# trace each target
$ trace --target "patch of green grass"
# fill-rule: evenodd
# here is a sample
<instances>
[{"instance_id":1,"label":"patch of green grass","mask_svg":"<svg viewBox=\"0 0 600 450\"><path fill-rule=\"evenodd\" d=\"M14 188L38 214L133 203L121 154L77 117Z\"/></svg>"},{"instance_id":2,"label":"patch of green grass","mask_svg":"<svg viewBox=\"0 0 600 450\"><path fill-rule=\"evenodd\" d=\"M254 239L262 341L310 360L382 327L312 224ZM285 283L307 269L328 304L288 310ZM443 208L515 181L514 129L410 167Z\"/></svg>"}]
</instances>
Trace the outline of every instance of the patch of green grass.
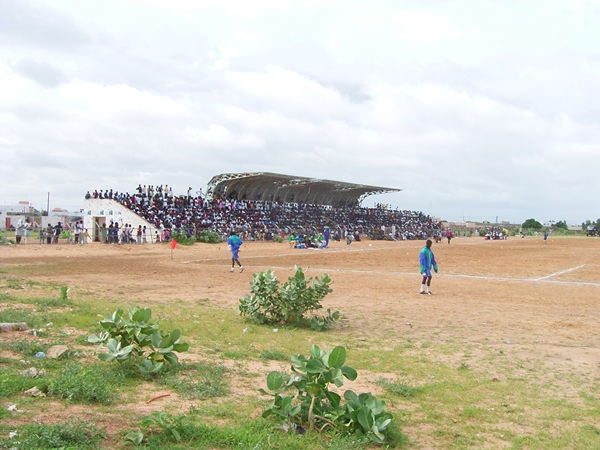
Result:
<instances>
[{"instance_id":1,"label":"patch of green grass","mask_svg":"<svg viewBox=\"0 0 600 450\"><path fill-rule=\"evenodd\" d=\"M20 353L26 356L33 356L39 352L45 352L47 348L47 345L38 340L18 339L7 341L0 343L0 348L11 351L16 353Z\"/></svg>"},{"instance_id":2,"label":"patch of green grass","mask_svg":"<svg viewBox=\"0 0 600 450\"><path fill-rule=\"evenodd\" d=\"M193 399L203 399L226 395L229 391L230 380L225 376L229 371L225 366L206 361L202 361L197 363L182 365L167 376L159 379L159 382L175 390L186 398Z\"/></svg>"},{"instance_id":3,"label":"patch of green grass","mask_svg":"<svg viewBox=\"0 0 600 450\"><path fill-rule=\"evenodd\" d=\"M463 419L475 419L481 421L487 421L489 416L489 411L479 406L468 405L464 407L460 413L460 417Z\"/></svg>"},{"instance_id":4,"label":"patch of green grass","mask_svg":"<svg viewBox=\"0 0 600 450\"><path fill-rule=\"evenodd\" d=\"M51 321L49 315L42 315L30 309L14 308L9 308L0 310L0 323L16 323L25 322L31 328L37 328Z\"/></svg>"},{"instance_id":5,"label":"patch of green grass","mask_svg":"<svg viewBox=\"0 0 600 450\"><path fill-rule=\"evenodd\" d=\"M0 398L5 398L15 394L19 394L37 385L42 391L45 386L45 381L41 383L39 378L34 378L28 375L21 375L19 371L14 368L0 368Z\"/></svg>"},{"instance_id":6,"label":"patch of green grass","mask_svg":"<svg viewBox=\"0 0 600 450\"><path fill-rule=\"evenodd\" d=\"M107 303L103 303L96 301L89 301L84 302L75 302L69 310L56 313L56 323L70 326L86 331L88 335L94 331L100 331L100 327L98 326L98 322L106 317L107 308L111 308L113 304Z\"/></svg>"},{"instance_id":7,"label":"patch of green grass","mask_svg":"<svg viewBox=\"0 0 600 450\"><path fill-rule=\"evenodd\" d=\"M15 300L15 297L11 295L8 291L3 291L5 292L0 292L0 301L7 302L11 302Z\"/></svg>"},{"instance_id":8,"label":"patch of green grass","mask_svg":"<svg viewBox=\"0 0 600 450\"><path fill-rule=\"evenodd\" d=\"M38 306L38 308L57 308L70 305L73 303L69 300L64 300L60 298L35 298L25 302L34 304Z\"/></svg>"},{"instance_id":9,"label":"patch of green grass","mask_svg":"<svg viewBox=\"0 0 600 450\"><path fill-rule=\"evenodd\" d=\"M246 359L248 356L247 352L234 350L228 350L223 352L221 356L225 359L240 360Z\"/></svg>"},{"instance_id":10,"label":"patch of green grass","mask_svg":"<svg viewBox=\"0 0 600 450\"><path fill-rule=\"evenodd\" d=\"M260 357L261 359L266 361L270 360L279 361L289 361L290 357L282 352L275 350L269 350L265 349L260 353Z\"/></svg>"},{"instance_id":11,"label":"patch of green grass","mask_svg":"<svg viewBox=\"0 0 600 450\"><path fill-rule=\"evenodd\" d=\"M17 290L20 289L24 289L24 282L22 279L14 278L8 278L5 280L5 284L6 288L11 289Z\"/></svg>"},{"instance_id":12,"label":"patch of green grass","mask_svg":"<svg viewBox=\"0 0 600 450\"><path fill-rule=\"evenodd\" d=\"M213 425L200 422L187 415L183 420L173 416L167 423L162 423L150 429L145 430L144 448L156 450L168 448L174 450L195 448L202 449L228 449L232 448L249 449L260 449L279 448L289 450L323 449L336 450L346 450L368 448L368 440L355 436L351 437L335 436L328 433L308 432L301 434L294 432L284 432L271 422L262 420L249 420L233 425ZM172 429L176 429L181 439L173 439Z\"/></svg>"},{"instance_id":13,"label":"patch of green grass","mask_svg":"<svg viewBox=\"0 0 600 450\"><path fill-rule=\"evenodd\" d=\"M48 389L48 394L58 397L68 399L75 402L82 403L92 403L109 404L113 402L117 395L117 393L114 387L120 381L115 378L114 374L111 370L97 364L82 364L73 362L69 362L57 373L49 384Z\"/></svg>"},{"instance_id":14,"label":"patch of green grass","mask_svg":"<svg viewBox=\"0 0 600 450\"><path fill-rule=\"evenodd\" d=\"M103 440L107 438L104 430L100 429L93 424L82 420L77 419L72 421L55 423L56 424L40 424L36 423L23 425L17 429L17 436L11 440L0 442L0 448L31 449L94 449L99 448ZM4 444L9 446L4 448Z\"/></svg>"},{"instance_id":15,"label":"patch of green grass","mask_svg":"<svg viewBox=\"0 0 600 450\"><path fill-rule=\"evenodd\" d=\"M466 371L470 369L469 365L468 364L463 362L463 363L460 364L458 368L459 371Z\"/></svg>"},{"instance_id":16,"label":"patch of green grass","mask_svg":"<svg viewBox=\"0 0 600 450\"><path fill-rule=\"evenodd\" d=\"M376 382L376 384L382 387L387 391L405 398L411 398L425 390L421 387L415 387L405 383L398 381L390 381L383 378L379 378Z\"/></svg>"}]
</instances>

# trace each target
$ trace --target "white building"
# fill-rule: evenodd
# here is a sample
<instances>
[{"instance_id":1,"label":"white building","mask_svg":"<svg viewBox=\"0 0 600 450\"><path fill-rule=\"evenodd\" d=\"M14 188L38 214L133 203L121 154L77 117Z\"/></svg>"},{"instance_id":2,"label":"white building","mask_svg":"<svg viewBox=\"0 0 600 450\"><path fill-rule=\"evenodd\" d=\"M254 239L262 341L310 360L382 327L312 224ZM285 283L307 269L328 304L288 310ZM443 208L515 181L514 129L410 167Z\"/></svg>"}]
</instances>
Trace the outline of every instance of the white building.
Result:
<instances>
[{"instance_id":1,"label":"white building","mask_svg":"<svg viewBox=\"0 0 600 450\"><path fill-rule=\"evenodd\" d=\"M118 223L120 229L126 223L131 225L134 230L134 235L139 226L146 227L146 238L147 242L154 242L155 231L158 231L159 236L162 231L146 220L133 212L114 199L96 199L93 198L84 200L83 217L84 223L84 227L88 232L93 242L101 242L101 228L107 227L112 223Z\"/></svg>"}]
</instances>

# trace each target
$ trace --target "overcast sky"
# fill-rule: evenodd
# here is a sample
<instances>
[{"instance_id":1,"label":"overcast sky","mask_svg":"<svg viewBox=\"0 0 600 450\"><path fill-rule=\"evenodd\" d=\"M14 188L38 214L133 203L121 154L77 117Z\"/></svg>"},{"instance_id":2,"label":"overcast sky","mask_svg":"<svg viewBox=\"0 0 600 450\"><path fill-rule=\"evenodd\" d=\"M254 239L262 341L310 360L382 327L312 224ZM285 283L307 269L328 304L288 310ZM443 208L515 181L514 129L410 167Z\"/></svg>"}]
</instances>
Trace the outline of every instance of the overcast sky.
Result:
<instances>
[{"instance_id":1,"label":"overcast sky","mask_svg":"<svg viewBox=\"0 0 600 450\"><path fill-rule=\"evenodd\" d=\"M600 5L598 1L510 0L432 1L370 0L135 0L0 0L0 204L11 205L24 200L45 211L49 194L50 208L81 209L85 193L99 188L133 192L138 184L168 184L179 194L205 187L214 174L264 171L402 189L399 193L368 197L364 207L380 201L401 209L418 210L449 221L474 220L522 222L532 217L541 222L565 220L571 225L600 218Z\"/></svg>"}]
</instances>

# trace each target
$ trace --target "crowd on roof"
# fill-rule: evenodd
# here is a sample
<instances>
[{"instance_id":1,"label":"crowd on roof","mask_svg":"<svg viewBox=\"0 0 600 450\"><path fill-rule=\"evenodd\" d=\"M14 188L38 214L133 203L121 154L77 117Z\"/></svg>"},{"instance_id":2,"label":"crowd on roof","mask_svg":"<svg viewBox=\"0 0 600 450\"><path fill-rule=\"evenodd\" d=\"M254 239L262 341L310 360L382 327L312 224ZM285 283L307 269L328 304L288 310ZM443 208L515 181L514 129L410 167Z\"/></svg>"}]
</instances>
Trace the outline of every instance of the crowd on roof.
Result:
<instances>
[{"instance_id":1,"label":"crowd on roof","mask_svg":"<svg viewBox=\"0 0 600 450\"><path fill-rule=\"evenodd\" d=\"M158 229L194 232L209 230L225 235L232 230L240 231L248 238L286 234L311 233L322 230L324 226L329 226L334 234L338 232L342 236L357 232L373 236L377 234L382 238L399 240L424 239L440 229L440 224L431 217L421 212L395 209L379 204L371 208L357 206L350 208L292 203L282 203L248 200L225 199L203 195L202 190L194 192L189 188L186 195L174 195L171 187L167 185L139 185L133 194L121 193L111 190L88 192L85 198L113 199L145 219Z\"/></svg>"}]
</instances>

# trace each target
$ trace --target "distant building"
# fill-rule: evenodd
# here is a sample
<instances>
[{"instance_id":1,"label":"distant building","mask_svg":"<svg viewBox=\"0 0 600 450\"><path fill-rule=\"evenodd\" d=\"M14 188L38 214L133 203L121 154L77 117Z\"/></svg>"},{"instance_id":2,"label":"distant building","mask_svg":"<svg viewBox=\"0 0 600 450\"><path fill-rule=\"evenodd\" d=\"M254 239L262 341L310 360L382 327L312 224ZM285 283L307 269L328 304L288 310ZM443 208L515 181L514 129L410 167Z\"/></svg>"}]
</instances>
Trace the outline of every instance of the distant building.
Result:
<instances>
[{"instance_id":1,"label":"distant building","mask_svg":"<svg viewBox=\"0 0 600 450\"><path fill-rule=\"evenodd\" d=\"M73 213L61 208L53 208L48 216L42 216L41 212L36 210L29 201L21 201L16 205L0 205L0 231L14 230L14 226L20 219L27 220L34 229L38 227L46 227L49 223L53 225L59 222L63 224L67 224L83 218L83 214L81 211Z\"/></svg>"},{"instance_id":2,"label":"distant building","mask_svg":"<svg viewBox=\"0 0 600 450\"><path fill-rule=\"evenodd\" d=\"M0 230L4 231L13 229L15 224L17 223L19 219L28 219L32 224L41 214L27 201L21 201L16 205L0 205ZM37 221L39 224L39 219Z\"/></svg>"}]
</instances>

